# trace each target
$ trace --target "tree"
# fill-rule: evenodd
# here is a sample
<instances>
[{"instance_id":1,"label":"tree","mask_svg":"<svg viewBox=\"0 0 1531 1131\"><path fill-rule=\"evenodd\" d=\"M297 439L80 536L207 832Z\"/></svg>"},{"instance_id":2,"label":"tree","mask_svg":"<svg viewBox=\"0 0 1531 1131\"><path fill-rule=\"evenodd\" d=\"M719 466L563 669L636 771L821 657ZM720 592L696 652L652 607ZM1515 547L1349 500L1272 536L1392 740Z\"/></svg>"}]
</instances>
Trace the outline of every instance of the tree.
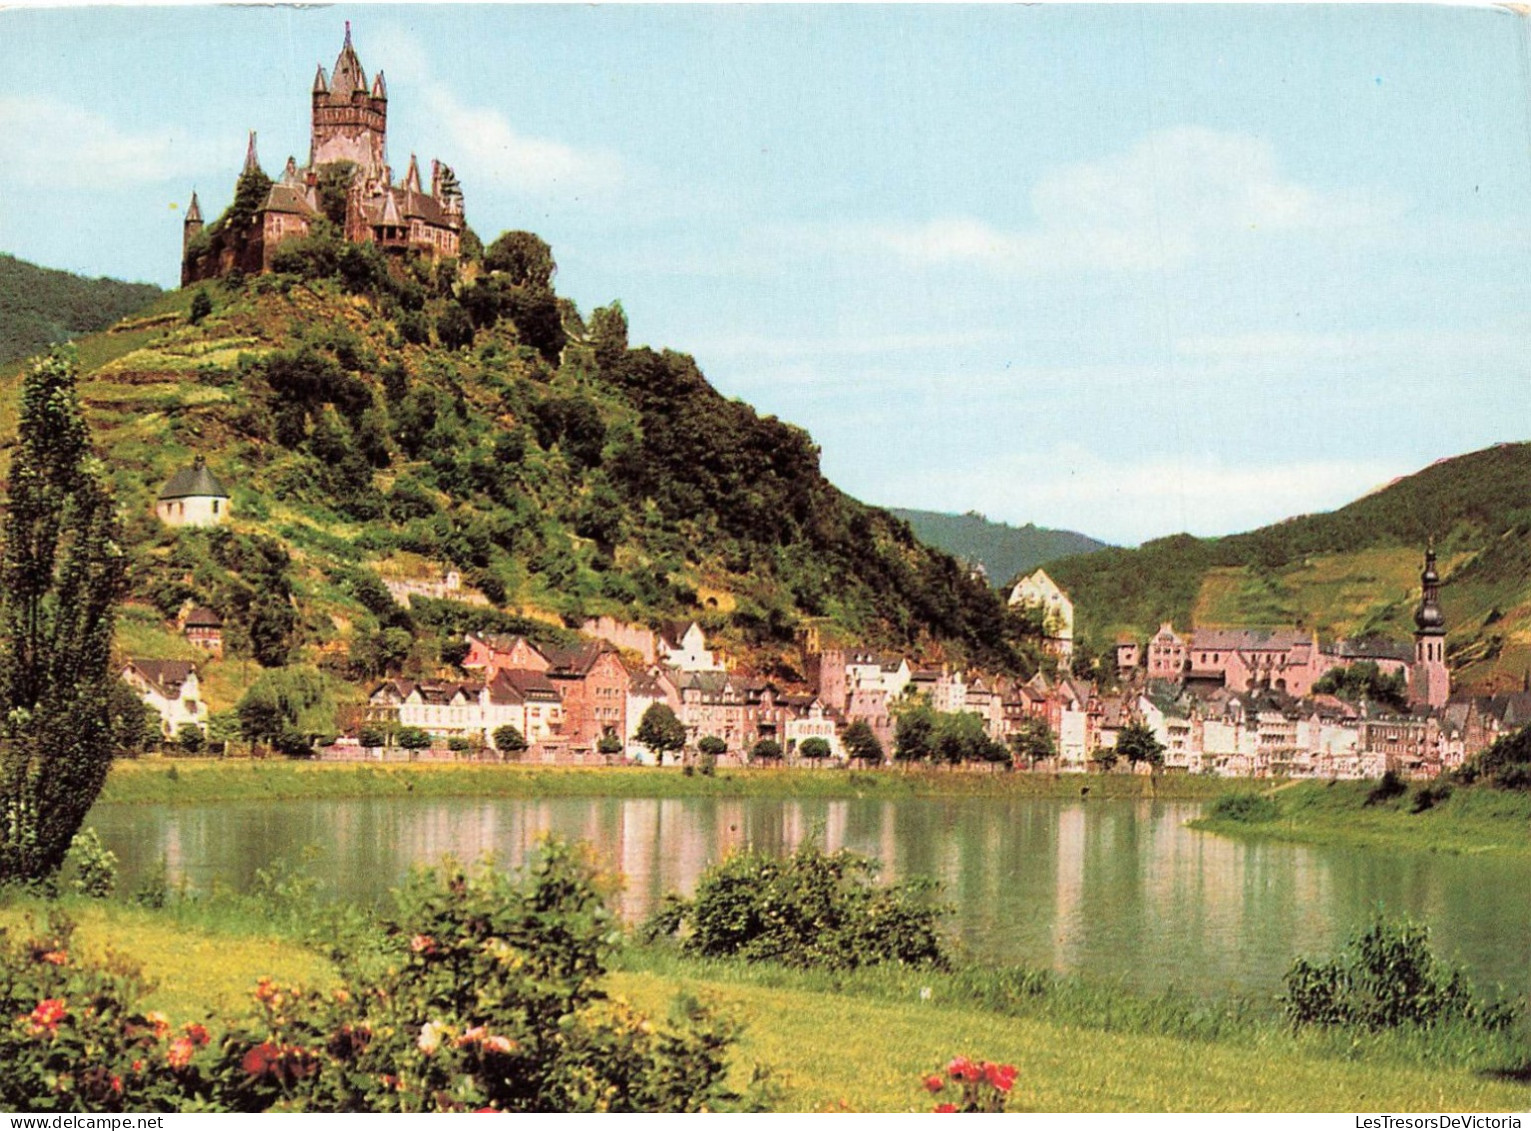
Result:
<instances>
[{"instance_id":1,"label":"tree","mask_svg":"<svg viewBox=\"0 0 1531 1131\"><path fill-rule=\"evenodd\" d=\"M1056 756L1056 746L1050 729L1044 719L1034 717L1023 720L1018 728L1008 736L1011 751L1017 763L1024 761L1028 769L1034 768L1037 762L1051 759Z\"/></svg>"},{"instance_id":2,"label":"tree","mask_svg":"<svg viewBox=\"0 0 1531 1131\"><path fill-rule=\"evenodd\" d=\"M721 737L714 735L708 735L701 738L697 745L698 752L709 757L716 758L726 754L728 749L726 741Z\"/></svg>"},{"instance_id":3,"label":"tree","mask_svg":"<svg viewBox=\"0 0 1531 1131\"><path fill-rule=\"evenodd\" d=\"M596 744L596 749L599 754L609 757L619 754L623 751L624 745L621 739L612 731L608 730L600 736Z\"/></svg>"},{"instance_id":4,"label":"tree","mask_svg":"<svg viewBox=\"0 0 1531 1131\"><path fill-rule=\"evenodd\" d=\"M1116 748L1118 754L1126 759L1134 766L1140 762L1145 762L1155 769L1163 765L1164 747L1146 724L1141 721L1135 720L1123 727L1118 737Z\"/></svg>"},{"instance_id":5,"label":"tree","mask_svg":"<svg viewBox=\"0 0 1531 1131\"><path fill-rule=\"evenodd\" d=\"M817 737L810 737L802 742L799 748L799 755L804 759L817 762L828 758L831 753L830 745L825 739Z\"/></svg>"},{"instance_id":6,"label":"tree","mask_svg":"<svg viewBox=\"0 0 1531 1131\"><path fill-rule=\"evenodd\" d=\"M512 724L505 724L492 731L493 746L501 753L502 757L517 759L528 747L527 741L520 729Z\"/></svg>"},{"instance_id":7,"label":"tree","mask_svg":"<svg viewBox=\"0 0 1531 1131\"><path fill-rule=\"evenodd\" d=\"M139 696L137 692L123 680L117 679L110 685L108 713L113 753L119 757L135 757L143 753L147 746L158 741L160 737L159 716Z\"/></svg>"},{"instance_id":8,"label":"tree","mask_svg":"<svg viewBox=\"0 0 1531 1131\"><path fill-rule=\"evenodd\" d=\"M779 743L773 739L766 738L758 741L751 750L751 759L755 761L772 761L782 759L782 749Z\"/></svg>"},{"instance_id":9,"label":"tree","mask_svg":"<svg viewBox=\"0 0 1531 1131\"><path fill-rule=\"evenodd\" d=\"M194 296L190 307L189 316L190 323L194 325L198 324L212 312L213 308L211 300L205 288L198 290Z\"/></svg>"},{"instance_id":10,"label":"tree","mask_svg":"<svg viewBox=\"0 0 1531 1131\"><path fill-rule=\"evenodd\" d=\"M193 723L181 724L176 736L176 740L182 752L188 755L194 756L202 752L206 745L206 738L201 728Z\"/></svg>"},{"instance_id":11,"label":"tree","mask_svg":"<svg viewBox=\"0 0 1531 1131\"><path fill-rule=\"evenodd\" d=\"M686 729L667 704L657 702L650 705L642 716L635 737L662 763L665 754L683 749L686 741Z\"/></svg>"},{"instance_id":12,"label":"tree","mask_svg":"<svg viewBox=\"0 0 1531 1131\"><path fill-rule=\"evenodd\" d=\"M624 359L628 346L628 322L622 304L618 301L608 306L597 308L592 314L590 322L590 335L597 364L603 370L612 370Z\"/></svg>"},{"instance_id":13,"label":"tree","mask_svg":"<svg viewBox=\"0 0 1531 1131\"><path fill-rule=\"evenodd\" d=\"M369 749L382 747L386 745L388 736L387 731L384 727L373 724L362 725L358 731L357 738L359 745Z\"/></svg>"},{"instance_id":14,"label":"tree","mask_svg":"<svg viewBox=\"0 0 1531 1131\"><path fill-rule=\"evenodd\" d=\"M126 559L111 497L78 402L74 353L57 349L34 367L23 383L18 434L11 455L4 547L0 552L0 820L0 880L38 880L55 873L103 784L121 731L113 727L114 674L111 670L111 648L116 606L125 581Z\"/></svg>"},{"instance_id":15,"label":"tree","mask_svg":"<svg viewBox=\"0 0 1531 1131\"><path fill-rule=\"evenodd\" d=\"M432 743L432 736L420 727L407 726L400 729L397 738L398 745L405 750L415 751L429 748Z\"/></svg>"},{"instance_id":16,"label":"tree","mask_svg":"<svg viewBox=\"0 0 1531 1131\"><path fill-rule=\"evenodd\" d=\"M884 751L869 723L863 719L857 719L849 724L841 737L841 741L851 759L873 764L879 764L883 761Z\"/></svg>"},{"instance_id":17,"label":"tree","mask_svg":"<svg viewBox=\"0 0 1531 1131\"><path fill-rule=\"evenodd\" d=\"M908 762L929 760L934 753L935 711L926 703L921 701L906 706L899 712L895 728L895 760Z\"/></svg>"},{"instance_id":18,"label":"tree","mask_svg":"<svg viewBox=\"0 0 1531 1131\"><path fill-rule=\"evenodd\" d=\"M251 685L236 707L242 737L249 742L267 743L284 752L300 754L309 749L308 736L332 732L334 728L334 705L324 677L316 668L301 666L266 671Z\"/></svg>"},{"instance_id":19,"label":"tree","mask_svg":"<svg viewBox=\"0 0 1531 1131\"><path fill-rule=\"evenodd\" d=\"M556 267L550 246L536 234L524 231L506 231L496 238L486 251L484 259L485 267L492 272L504 272L512 286L550 287Z\"/></svg>"}]
</instances>

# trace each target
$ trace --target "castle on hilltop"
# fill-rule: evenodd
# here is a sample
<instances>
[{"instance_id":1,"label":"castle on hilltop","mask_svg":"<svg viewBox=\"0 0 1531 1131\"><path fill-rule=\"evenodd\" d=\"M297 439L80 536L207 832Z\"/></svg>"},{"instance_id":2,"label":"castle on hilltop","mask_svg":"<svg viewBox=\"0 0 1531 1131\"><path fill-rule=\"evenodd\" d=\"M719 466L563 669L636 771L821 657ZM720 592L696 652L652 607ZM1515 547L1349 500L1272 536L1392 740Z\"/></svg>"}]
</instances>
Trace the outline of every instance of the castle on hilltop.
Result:
<instances>
[{"instance_id":1,"label":"castle on hilltop","mask_svg":"<svg viewBox=\"0 0 1531 1131\"><path fill-rule=\"evenodd\" d=\"M279 180L272 182L260 168L253 131L232 207L212 225L205 227L195 191L184 220L182 285L239 271L255 273L271 270L274 250L285 241L308 235L317 221L330 219L350 242L373 243L390 252L417 251L436 259L458 256L464 222L463 195L451 168L433 159L429 191L425 190L417 161L412 154L402 185L395 185L386 152L387 90L381 70L370 84L352 42L348 21L344 43L330 77L320 64L312 89L311 147L307 165L300 169L290 156Z\"/></svg>"}]
</instances>

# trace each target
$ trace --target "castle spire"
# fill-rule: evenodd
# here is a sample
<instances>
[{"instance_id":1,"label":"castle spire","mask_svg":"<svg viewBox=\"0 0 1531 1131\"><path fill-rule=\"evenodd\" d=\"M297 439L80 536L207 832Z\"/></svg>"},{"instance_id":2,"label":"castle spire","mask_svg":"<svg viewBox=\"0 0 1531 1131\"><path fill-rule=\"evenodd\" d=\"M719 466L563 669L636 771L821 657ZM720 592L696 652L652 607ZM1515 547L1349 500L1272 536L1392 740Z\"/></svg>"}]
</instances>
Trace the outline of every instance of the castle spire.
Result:
<instances>
[{"instance_id":1,"label":"castle spire","mask_svg":"<svg viewBox=\"0 0 1531 1131\"><path fill-rule=\"evenodd\" d=\"M372 90L372 97L378 99L387 100L386 85L383 72L381 70L376 74Z\"/></svg>"},{"instance_id":2,"label":"castle spire","mask_svg":"<svg viewBox=\"0 0 1531 1131\"><path fill-rule=\"evenodd\" d=\"M352 43L349 21L347 21L345 39L332 72L332 81L331 94L333 98L349 100L354 91L367 92L368 86L364 70Z\"/></svg>"},{"instance_id":3,"label":"castle spire","mask_svg":"<svg viewBox=\"0 0 1531 1131\"><path fill-rule=\"evenodd\" d=\"M411 153L409 165L404 184L405 191L423 192L420 172L415 154Z\"/></svg>"},{"instance_id":4,"label":"castle spire","mask_svg":"<svg viewBox=\"0 0 1531 1131\"><path fill-rule=\"evenodd\" d=\"M329 84L323 65L318 64L315 80L312 89L312 93L318 95L329 93Z\"/></svg>"},{"instance_id":5,"label":"castle spire","mask_svg":"<svg viewBox=\"0 0 1531 1131\"><path fill-rule=\"evenodd\" d=\"M203 218L199 204L197 193L193 190L190 204L185 215L184 223L187 225L196 224L202 224Z\"/></svg>"},{"instance_id":6,"label":"castle spire","mask_svg":"<svg viewBox=\"0 0 1531 1131\"><path fill-rule=\"evenodd\" d=\"M247 174L260 171L256 145L256 131L252 130L249 133L246 158L244 163L243 172Z\"/></svg>"}]
</instances>

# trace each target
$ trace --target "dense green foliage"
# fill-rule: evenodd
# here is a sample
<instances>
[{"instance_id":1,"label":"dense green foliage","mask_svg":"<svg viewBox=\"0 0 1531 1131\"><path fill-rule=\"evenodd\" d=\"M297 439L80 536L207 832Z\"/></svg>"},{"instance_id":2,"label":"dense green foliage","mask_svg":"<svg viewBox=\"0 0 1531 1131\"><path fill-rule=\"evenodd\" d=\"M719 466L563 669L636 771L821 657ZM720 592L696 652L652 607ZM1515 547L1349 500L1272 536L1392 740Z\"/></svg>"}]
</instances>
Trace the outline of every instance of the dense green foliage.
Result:
<instances>
[{"instance_id":1,"label":"dense green foliage","mask_svg":"<svg viewBox=\"0 0 1531 1131\"><path fill-rule=\"evenodd\" d=\"M1429 948L1429 928L1409 921L1395 923L1379 918L1353 935L1340 955L1328 961L1315 962L1299 956L1286 976L1284 1003L1293 1025L1341 1025L1380 1029L1409 1025L1429 1026L1460 1020L1497 1030L1513 1022L1518 1009L1509 1003L1481 1002L1474 995L1464 973L1445 964Z\"/></svg>"},{"instance_id":2,"label":"dense green foliage","mask_svg":"<svg viewBox=\"0 0 1531 1131\"><path fill-rule=\"evenodd\" d=\"M732 854L702 875L692 900L670 895L645 929L652 938L681 932L684 952L707 957L730 957L796 967L844 969L887 963L944 967L948 961L938 927L949 909L932 901L935 882L918 878L887 885L876 884L877 861L844 850L828 854L810 839L785 859L750 849Z\"/></svg>"},{"instance_id":3,"label":"dense green foliage","mask_svg":"<svg viewBox=\"0 0 1531 1131\"><path fill-rule=\"evenodd\" d=\"M1011 757L1010 748L989 737L983 718L972 712L937 712L922 699L898 707L895 727L895 760L908 763L921 762L956 764L967 762L1009 762Z\"/></svg>"},{"instance_id":4,"label":"dense green foliage","mask_svg":"<svg viewBox=\"0 0 1531 1131\"><path fill-rule=\"evenodd\" d=\"M983 565L991 584L1002 587L1015 578L1061 558L1087 554L1107 548L1107 544L1076 532L1038 527L1029 523L1020 527L990 521L985 516L972 512L956 515L928 511L890 508L890 513L907 522L922 541L968 562Z\"/></svg>"},{"instance_id":5,"label":"dense green foliage","mask_svg":"<svg viewBox=\"0 0 1531 1131\"><path fill-rule=\"evenodd\" d=\"M1152 767L1163 766L1165 748L1148 725L1140 720L1133 720L1120 730L1116 747L1117 753L1131 764L1146 763Z\"/></svg>"},{"instance_id":6,"label":"dense green foliage","mask_svg":"<svg viewBox=\"0 0 1531 1131\"><path fill-rule=\"evenodd\" d=\"M77 397L74 356L63 346L32 368L23 385L20 425L6 493L8 503L0 561L0 881L39 881L56 871L105 781L114 750L116 674L110 669L114 617L124 582L126 560L113 497L105 483Z\"/></svg>"},{"instance_id":7,"label":"dense green foliage","mask_svg":"<svg viewBox=\"0 0 1531 1131\"><path fill-rule=\"evenodd\" d=\"M1261 823L1276 819L1280 812L1277 800L1267 794L1248 791L1242 791L1217 797L1210 808L1209 816L1216 820L1244 823Z\"/></svg>"},{"instance_id":8,"label":"dense green foliage","mask_svg":"<svg viewBox=\"0 0 1531 1131\"><path fill-rule=\"evenodd\" d=\"M648 707L641 718L635 734L636 740L646 746L656 759L662 761L665 754L678 751L684 747L687 737L685 727L667 704L655 702Z\"/></svg>"},{"instance_id":9,"label":"dense green foliage","mask_svg":"<svg viewBox=\"0 0 1531 1131\"><path fill-rule=\"evenodd\" d=\"M65 272L39 267L0 252L0 364L29 356L78 335L101 330L145 306L162 292L151 284L126 283L106 278L88 279Z\"/></svg>"},{"instance_id":10,"label":"dense green foliage","mask_svg":"<svg viewBox=\"0 0 1531 1131\"><path fill-rule=\"evenodd\" d=\"M1500 788L1531 792L1531 727L1524 727L1501 737L1478 755L1457 775L1469 785L1482 777Z\"/></svg>"},{"instance_id":11,"label":"dense green foliage","mask_svg":"<svg viewBox=\"0 0 1531 1131\"><path fill-rule=\"evenodd\" d=\"M1318 694L1332 694L1349 701L1363 701L1403 709L1407 707L1407 689L1403 672L1396 672L1390 676L1383 675L1375 661L1362 661L1346 667L1333 668L1315 683L1312 690Z\"/></svg>"}]
</instances>

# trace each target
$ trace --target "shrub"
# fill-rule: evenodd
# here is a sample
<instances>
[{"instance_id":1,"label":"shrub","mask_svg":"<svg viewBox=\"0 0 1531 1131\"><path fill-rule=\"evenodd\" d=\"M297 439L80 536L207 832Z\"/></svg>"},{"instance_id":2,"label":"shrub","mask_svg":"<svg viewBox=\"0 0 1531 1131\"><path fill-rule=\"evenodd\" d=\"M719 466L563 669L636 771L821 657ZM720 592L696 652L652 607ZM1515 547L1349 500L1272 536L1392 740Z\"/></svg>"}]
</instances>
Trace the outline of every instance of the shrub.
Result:
<instances>
[{"instance_id":1,"label":"shrub","mask_svg":"<svg viewBox=\"0 0 1531 1131\"><path fill-rule=\"evenodd\" d=\"M385 746L387 742L387 732L383 727L372 725L364 725L358 730L357 738L360 745L366 748L373 748Z\"/></svg>"},{"instance_id":2,"label":"shrub","mask_svg":"<svg viewBox=\"0 0 1531 1131\"><path fill-rule=\"evenodd\" d=\"M1273 797L1254 792L1234 792L1218 797L1210 808L1210 815L1213 819L1244 823L1262 823L1276 819L1279 814L1279 805Z\"/></svg>"},{"instance_id":3,"label":"shrub","mask_svg":"<svg viewBox=\"0 0 1531 1131\"><path fill-rule=\"evenodd\" d=\"M1431 784L1421 788L1414 798L1411 807L1412 813L1419 813L1427 811L1436 805L1450 798L1454 788L1444 777Z\"/></svg>"},{"instance_id":4,"label":"shrub","mask_svg":"<svg viewBox=\"0 0 1531 1131\"><path fill-rule=\"evenodd\" d=\"M918 878L887 885L875 884L877 862L845 850L830 854L807 841L786 859L748 849L731 855L703 875L691 901L671 896L644 931L651 938L684 931L683 950L706 957L737 957L749 961L778 962L788 966L845 969L888 962L945 967L949 963L937 928L949 909L931 900L936 883Z\"/></svg>"},{"instance_id":5,"label":"shrub","mask_svg":"<svg viewBox=\"0 0 1531 1131\"><path fill-rule=\"evenodd\" d=\"M194 756L204 751L206 746L206 736L200 727L195 724L188 723L181 725L177 733L176 741L182 753L190 756Z\"/></svg>"},{"instance_id":6,"label":"shrub","mask_svg":"<svg viewBox=\"0 0 1531 1131\"><path fill-rule=\"evenodd\" d=\"M448 748L453 752L459 754L466 753L472 750L473 744L468 738L460 736L450 736L447 741Z\"/></svg>"},{"instance_id":7,"label":"shrub","mask_svg":"<svg viewBox=\"0 0 1531 1131\"><path fill-rule=\"evenodd\" d=\"M944 1071L924 1078L924 1086L933 1096L945 1093L949 1097L934 1108L936 1113L999 1113L1005 1111L1007 1099L1013 1087L1017 1073L1014 1065L1002 1065L985 1061L975 1063L965 1056L953 1058Z\"/></svg>"},{"instance_id":8,"label":"shrub","mask_svg":"<svg viewBox=\"0 0 1531 1131\"><path fill-rule=\"evenodd\" d=\"M73 874L69 885L74 891L90 898L103 899L109 898L115 890L118 877L118 860L115 854L103 846L94 828L86 828L74 836L65 860L65 868Z\"/></svg>"},{"instance_id":9,"label":"shrub","mask_svg":"<svg viewBox=\"0 0 1531 1131\"><path fill-rule=\"evenodd\" d=\"M400 747L407 750L418 750L430 748L432 740L430 734L424 730L417 727L407 726L400 729L397 736L397 742Z\"/></svg>"},{"instance_id":10,"label":"shrub","mask_svg":"<svg viewBox=\"0 0 1531 1131\"><path fill-rule=\"evenodd\" d=\"M1410 1024L1426 1027L1459 1019L1491 1030L1505 1027L1514 1020L1516 1010L1511 1004L1476 1000L1464 973L1439 960L1429 948L1429 928L1409 921L1392 923L1379 918L1352 936L1339 956L1324 963L1298 957L1287 974L1283 1004L1293 1025L1353 1025L1375 1030Z\"/></svg>"},{"instance_id":11,"label":"shrub","mask_svg":"<svg viewBox=\"0 0 1531 1131\"><path fill-rule=\"evenodd\" d=\"M726 754L728 749L726 740L716 735L705 735L697 742L697 749L700 754L715 758Z\"/></svg>"},{"instance_id":12,"label":"shrub","mask_svg":"<svg viewBox=\"0 0 1531 1131\"><path fill-rule=\"evenodd\" d=\"M760 739L754 746L751 752L751 760L762 761L774 761L782 758L782 749L779 743L772 739Z\"/></svg>"},{"instance_id":13,"label":"shrub","mask_svg":"<svg viewBox=\"0 0 1531 1131\"><path fill-rule=\"evenodd\" d=\"M511 724L505 724L493 730L492 735L493 742L497 750L507 757L516 758L527 749L528 744L520 729Z\"/></svg>"},{"instance_id":14,"label":"shrub","mask_svg":"<svg viewBox=\"0 0 1531 1131\"><path fill-rule=\"evenodd\" d=\"M1387 770L1368 794L1364 803L1368 807L1386 803L1408 793L1408 786L1404 779L1395 770Z\"/></svg>"},{"instance_id":15,"label":"shrub","mask_svg":"<svg viewBox=\"0 0 1531 1131\"><path fill-rule=\"evenodd\" d=\"M693 1111L719 1107L735 1099L723 1084L735 1028L694 1002L681 1002L669 1027L655 1027L623 1003L606 1001L598 986L617 933L590 865L567 846L549 845L521 884L488 867L471 874L454 867L416 873L396 896L396 909L383 923L385 970L380 963L347 966L348 987L341 995L297 994L266 983L256 992L261 1011L252 1023L230 1033L218 1068L231 1087L225 1101L238 1110L387 1111Z\"/></svg>"},{"instance_id":16,"label":"shrub","mask_svg":"<svg viewBox=\"0 0 1531 1131\"><path fill-rule=\"evenodd\" d=\"M799 749L800 756L804 759L812 761L820 761L828 758L832 752L828 742L824 738L812 737L803 741Z\"/></svg>"}]
</instances>

